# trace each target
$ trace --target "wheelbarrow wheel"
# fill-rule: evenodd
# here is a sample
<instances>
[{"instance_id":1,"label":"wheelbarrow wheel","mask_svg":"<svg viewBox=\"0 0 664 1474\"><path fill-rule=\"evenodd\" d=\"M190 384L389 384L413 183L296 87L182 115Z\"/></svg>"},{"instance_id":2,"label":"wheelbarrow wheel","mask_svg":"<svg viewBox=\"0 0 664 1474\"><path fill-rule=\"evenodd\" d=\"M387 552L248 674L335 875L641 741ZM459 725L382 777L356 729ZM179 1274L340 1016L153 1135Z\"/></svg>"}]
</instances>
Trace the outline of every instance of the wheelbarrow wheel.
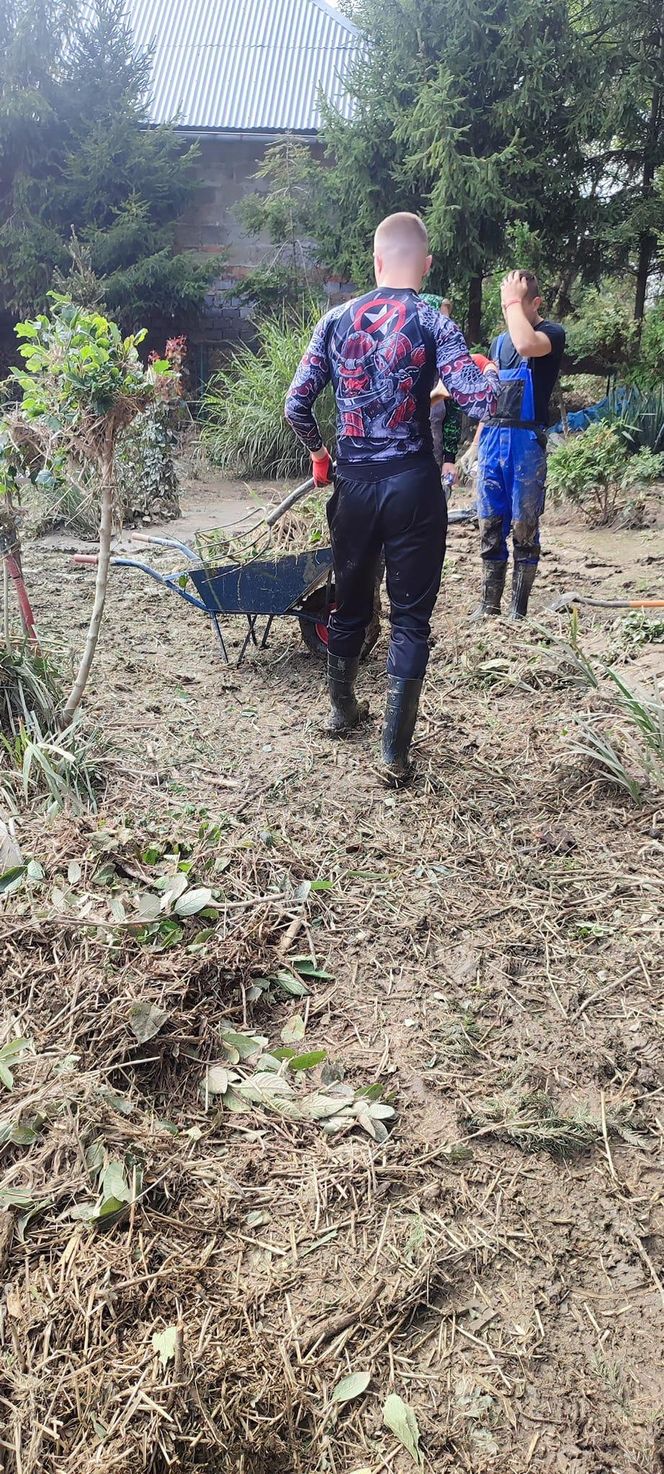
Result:
<instances>
[{"instance_id":1,"label":"wheelbarrow wheel","mask_svg":"<svg viewBox=\"0 0 664 1474\"><path fill-rule=\"evenodd\" d=\"M299 621L303 641L310 652L318 659L325 660L327 656L328 642L328 631L327 622L329 614L334 608L334 585L329 591L324 587L316 590L305 598L302 603L302 609L308 617L301 617ZM362 661L367 659L379 638L381 610L380 587L376 585L372 619L367 629L360 657Z\"/></svg>"}]
</instances>

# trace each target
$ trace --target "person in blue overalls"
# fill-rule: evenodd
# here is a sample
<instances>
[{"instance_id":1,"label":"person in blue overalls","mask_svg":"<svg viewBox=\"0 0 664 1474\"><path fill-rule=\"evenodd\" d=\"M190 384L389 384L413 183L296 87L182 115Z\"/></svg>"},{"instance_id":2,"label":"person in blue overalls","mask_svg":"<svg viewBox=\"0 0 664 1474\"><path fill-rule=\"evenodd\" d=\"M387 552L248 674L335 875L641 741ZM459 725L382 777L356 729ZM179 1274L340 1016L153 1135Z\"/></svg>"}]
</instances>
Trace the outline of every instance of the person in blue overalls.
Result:
<instances>
[{"instance_id":1,"label":"person in blue overalls","mask_svg":"<svg viewBox=\"0 0 664 1474\"><path fill-rule=\"evenodd\" d=\"M505 584L508 554L507 537L512 534L514 566L512 592L511 619L525 618L540 556L539 521L544 508L546 469L546 431L549 421L549 401L558 375L565 344L564 328L540 317L541 299L537 277L530 271L512 271L501 283L501 303L508 330L492 341L489 355L499 368L501 386L496 414L482 426L478 451L477 501L480 524L483 576L482 599L476 618L499 616Z\"/></svg>"}]
</instances>

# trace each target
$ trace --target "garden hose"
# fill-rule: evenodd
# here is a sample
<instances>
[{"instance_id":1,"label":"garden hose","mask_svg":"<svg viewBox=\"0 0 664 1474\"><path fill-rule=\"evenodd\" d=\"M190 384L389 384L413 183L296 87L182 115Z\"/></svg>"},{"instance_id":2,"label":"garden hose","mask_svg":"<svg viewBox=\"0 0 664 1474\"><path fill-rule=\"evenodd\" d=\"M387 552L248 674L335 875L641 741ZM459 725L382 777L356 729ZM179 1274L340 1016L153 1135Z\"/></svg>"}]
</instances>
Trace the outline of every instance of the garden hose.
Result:
<instances>
[{"instance_id":1,"label":"garden hose","mask_svg":"<svg viewBox=\"0 0 664 1474\"><path fill-rule=\"evenodd\" d=\"M548 606L551 612L568 612L577 604L583 604L593 607L615 609L664 609L664 599L605 600L593 598L574 593L569 593L561 596Z\"/></svg>"}]
</instances>

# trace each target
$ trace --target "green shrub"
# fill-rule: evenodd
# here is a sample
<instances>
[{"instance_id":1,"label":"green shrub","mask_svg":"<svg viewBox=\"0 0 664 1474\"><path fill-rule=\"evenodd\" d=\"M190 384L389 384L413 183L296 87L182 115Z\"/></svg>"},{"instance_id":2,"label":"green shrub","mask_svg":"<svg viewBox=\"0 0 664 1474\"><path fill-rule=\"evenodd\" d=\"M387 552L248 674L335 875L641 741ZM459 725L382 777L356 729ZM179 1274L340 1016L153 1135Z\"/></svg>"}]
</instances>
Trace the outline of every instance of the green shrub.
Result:
<instances>
[{"instance_id":1,"label":"green shrub","mask_svg":"<svg viewBox=\"0 0 664 1474\"><path fill-rule=\"evenodd\" d=\"M314 318L283 320L271 317L264 320L258 327L260 343L258 353L244 347L235 357L228 371L218 374L211 380L203 401L203 438L210 458L225 472L241 476L291 476L306 470L309 465L308 453L296 438L284 419L284 404L290 383L309 341L315 322ZM331 448L334 443L334 406L331 390L327 389L317 402L316 415L325 441Z\"/></svg>"},{"instance_id":2,"label":"green shrub","mask_svg":"<svg viewBox=\"0 0 664 1474\"><path fill-rule=\"evenodd\" d=\"M606 525L614 521L622 498L630 496L664 474L664 455L656 455L646 449L631 457L617 427L607 421L590 426L584 433L569 438L549 455L549 483L555 499L566 498L579 507L592 525Z\"/></svg>"},{"instance_id":3,"label":"green shrub","mask_svg":"<svg viewBox=\"0 0 664 1474\"><path fill-rule=\"evenodd\" d=\"M661 297L646 313L643 323L638 360L630 377L639 388L647 390L661 388L664 377L664 297Z\"/></svg>"},{"instance_id":4,"label":"green shrub","mask_svg":"<svg viewBox=\"0 0 664 1474\"><path fill-rule=\"evenodd\" d=\"M607 283L597 288L588 289L570 321L566 322L567 352L573 362L590 357L601 360L607 367L624 365L630 361L636 349L638 337L637 326L632 316L630 307L611 284Z\"/></svg>"}]
</instances>

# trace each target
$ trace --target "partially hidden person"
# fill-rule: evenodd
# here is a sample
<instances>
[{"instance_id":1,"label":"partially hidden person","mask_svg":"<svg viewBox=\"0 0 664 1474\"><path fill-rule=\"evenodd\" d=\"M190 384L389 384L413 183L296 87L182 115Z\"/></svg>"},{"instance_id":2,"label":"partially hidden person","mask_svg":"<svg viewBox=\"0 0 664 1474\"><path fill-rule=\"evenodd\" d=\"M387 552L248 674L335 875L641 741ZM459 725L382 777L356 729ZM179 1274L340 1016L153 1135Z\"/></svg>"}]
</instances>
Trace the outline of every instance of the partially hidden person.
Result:
<instances>
[{"instance_id":1,"label":"partially hidden person","mask_svg":"<svg viewBox=\"0 0 664 1474\"><path fill-rule=\"evenodd\" d=\"M443 488L447 501L457 478L456 460L461 438L461 410L438 378L432 389L430 403L430 420L434 457L441 472ZM421 293L421 300L431 307L447 320L451 318L452 305L451 300L432 293Z\"/></svg>"},{"instance_id":2,"label":"partially hidden person","mask_svg":"<svg viewBox=\"0 0 664 1474\"><path fill-rule=\"evenodd\" d=\"M391 627L387 665L387 697L382 737L383 770L386 781L397 786L411 777L409 754L429 652L430 621L441 580L448 517L439 470L433 456L429 417L431 388L438 377L470 417L487 418L497 403L497 376L492 364L484 374L473 364L459 328L423 302L418 294L431 264L426 227L420 217L402 211L381 221L374 238L375 289L330 311L317 326L289 389L284 412L290 425L311 453L315 483L322 487L333 480L332 462L312 411L316 399L331 380L336 400L337 442L334 488L327 509L335 571L335 608L330 618L327 675L331 709L327 731L334 736L347 736L367 714L366 704L357 702L355 686L364 634L371 618L376 571L384 548Z\"/></svg>"},{"instance_id":3,"label":"partially hidden person","mask_svg":"<svg viewBox=\"0 0 664 1474\"><path fill-rule=\"evenodd\" d=\"M537 277L530 271L515 270L505 277L501 286L501 303L507 330L491 342L490 353L499 370L501 384L498 407L490 423L480 428L478 451L477 503L480 522L482 569L482 599L475 618L499 616L505 587L508 555L507 537L512 533L513 561L511 619L524 619L540 558L540 519L544 509L546 472L546 433L549 422L549 401L558 376L565 345L564 327L540 316L541 298Z\"/></svg>"}]
</instances>

